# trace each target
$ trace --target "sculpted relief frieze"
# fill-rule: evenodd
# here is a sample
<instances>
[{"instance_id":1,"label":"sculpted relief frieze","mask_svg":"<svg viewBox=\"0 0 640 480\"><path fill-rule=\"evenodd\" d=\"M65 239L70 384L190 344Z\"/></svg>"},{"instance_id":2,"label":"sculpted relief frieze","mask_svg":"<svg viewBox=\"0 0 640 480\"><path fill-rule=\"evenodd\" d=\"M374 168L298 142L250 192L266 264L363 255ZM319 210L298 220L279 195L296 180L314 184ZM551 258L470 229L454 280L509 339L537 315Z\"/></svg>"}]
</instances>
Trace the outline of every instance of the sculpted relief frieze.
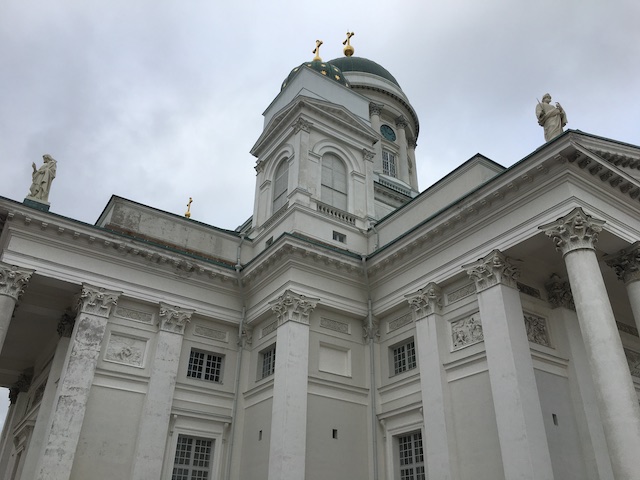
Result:
<instances>
[{"instance_id":1,"label":"sculpted relief frieze","mask_svg":"<svg viewBox=\"0 0 640 480\"><path fill-rule=\"evenodd\" d=\"M551 347L546 319L537 315L525 313L524 318L528 340L530 342L544 346Z\"/></svg>"},{"instance_id":2,"label":"sculpted relief frieze","mask_svg":"<svg viewBox=\"0 0 640 480\"><path fill-rule=\"evenodd\" d=\"M451 330L453 349L454 351L470 345L482 342L484 339L481 321L479 313L476 313L471 316L451 323Z\"/></svg>"},{"instance_id":3,"label":"sculpted relief frieze","mask_svg":"<svg viewBox=\"0 0 640 480\"><path fill-rule=\"evenodd\" d=\"M631 375L635 377L640 379L640 353L626 348L624 348L625 355L628 363Z\"/></svg>"},{"instance_id":4,"label":"sculpted relief frieze","mask_svg":"<svg viewBox=\"0 0 640 480\"><path fill-rule=\"evenodd\" d=\"M111 334L104 357L105 361L124 364L139 367L143 366L147 342L146 340L141 339L118 334Z\"/></svg>"}]
</instances>

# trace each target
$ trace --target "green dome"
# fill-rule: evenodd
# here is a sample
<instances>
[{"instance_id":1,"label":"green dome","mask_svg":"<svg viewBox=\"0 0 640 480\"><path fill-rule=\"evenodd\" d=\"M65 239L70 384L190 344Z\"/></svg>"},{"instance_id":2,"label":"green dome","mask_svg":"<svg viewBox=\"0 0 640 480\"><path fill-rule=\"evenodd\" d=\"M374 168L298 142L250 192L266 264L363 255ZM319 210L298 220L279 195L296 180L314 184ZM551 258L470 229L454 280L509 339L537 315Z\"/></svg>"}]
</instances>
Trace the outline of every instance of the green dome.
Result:
<instances>
[{"instance_id":1,"label":"green dome","mask_svg":"<svg viewBox=\"0 0 640 480\"><path fill-rule=\"evenodd\" d=\"M377 63L368 59L360 57L353 57L355 56L348 57L344 56L330 61L331 64L334 65L344 72L363 72L372 74L383 78L391 82L400 88L400 85L390 72Z\"/></svg>"},{"instance_id":2,"label":"green dome","mask_svg":"<svg viewBox=\"0 0 640 480\"><path fill-rule=\"evenodd\" d=\"M317 60L312 60L314 61L305 62L293 69L282 84L281 91L297 73L302 68L309 68L318 72L330 78L344 86L349 87L349 84L346 80L340 68L336 66L331 62L325 62Z\"/></svg>"}]
</instances>

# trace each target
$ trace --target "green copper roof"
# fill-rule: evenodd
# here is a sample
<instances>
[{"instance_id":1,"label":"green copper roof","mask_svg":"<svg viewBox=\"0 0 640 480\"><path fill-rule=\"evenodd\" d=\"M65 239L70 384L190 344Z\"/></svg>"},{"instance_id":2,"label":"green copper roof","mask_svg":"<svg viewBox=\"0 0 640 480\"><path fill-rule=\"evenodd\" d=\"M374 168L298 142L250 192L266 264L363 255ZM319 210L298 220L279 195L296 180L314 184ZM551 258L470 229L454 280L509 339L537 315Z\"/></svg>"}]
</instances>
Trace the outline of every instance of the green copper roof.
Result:
<instances>
[{"instance_id":1,"label":"green copper roof","mask_svg":"<svg viewBox=\"0 0 640 480\"><path fill-rule=\"evenodd\" d=\"M352 56L348 57L344 56L330 61L330 63L336 66L344 72L364 72L376 75L390 81L400 88L400 85L390 72L377 63L365 58Z\"/></svg>"},{"instance_id":2,"label":"green copper roof","mask_svg":"<svg viewBox=\"0 0 640 480\"><path fill-rule=\"evenodd\" d=\"M316 71L325 76L345 86L349 87L349 84L344 77L340 68L332 64L332 62L326 62L316 60L305 62L293 69L283 83L282 82L281 90L285 88L285 87L301 68L309 68Z\"/></svg>"}]
</instances>

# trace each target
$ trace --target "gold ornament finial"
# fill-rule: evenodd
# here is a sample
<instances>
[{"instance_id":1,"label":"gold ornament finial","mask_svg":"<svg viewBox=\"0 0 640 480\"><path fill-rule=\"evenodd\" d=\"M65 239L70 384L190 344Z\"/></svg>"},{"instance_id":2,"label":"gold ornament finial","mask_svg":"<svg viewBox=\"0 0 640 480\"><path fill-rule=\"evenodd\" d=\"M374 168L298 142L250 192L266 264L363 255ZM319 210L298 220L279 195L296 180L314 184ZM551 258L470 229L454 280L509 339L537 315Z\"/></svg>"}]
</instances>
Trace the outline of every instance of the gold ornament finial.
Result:
<instances>
[{"instance_id":1,"label":"gold ornament finial","mask_svg":"<svg viewBox=\"0 0 640 480\"><path fill-rule=\"evenodd\" d=\"M320 47L323 43L323 41L321 40L316 40L316 48L311 52L315 54L315 58L314 56L313 61L322 61L322 60L319 55L319 51Z\"/></svg>"},{"instance_id":2,"label":"gold ornament finial","mask_svg":"<svg viewBox=\"0 0 640 480\"><path fill-rule=\"evenodd\" d=\"M356 34L353 32L348 32L346 33L347 37L345 41L343 41L343 45L345 45L344 49L343 49L345 56L350 57L354 54L354 49L350 44L350 38Z\"/></svg>"},{"instance_id":3,"label":"gold ornament finial","mask_svg":"<svg viewBox=\"0 0 640 480\"><path fill-rule=\"evenodd\" d=\"M193 201L191 196L190 198L189 196L189 200L187 206L187 212L183 215L187 218L190 218L191 216L190 207Z\"/></svg>"}]
</instances>

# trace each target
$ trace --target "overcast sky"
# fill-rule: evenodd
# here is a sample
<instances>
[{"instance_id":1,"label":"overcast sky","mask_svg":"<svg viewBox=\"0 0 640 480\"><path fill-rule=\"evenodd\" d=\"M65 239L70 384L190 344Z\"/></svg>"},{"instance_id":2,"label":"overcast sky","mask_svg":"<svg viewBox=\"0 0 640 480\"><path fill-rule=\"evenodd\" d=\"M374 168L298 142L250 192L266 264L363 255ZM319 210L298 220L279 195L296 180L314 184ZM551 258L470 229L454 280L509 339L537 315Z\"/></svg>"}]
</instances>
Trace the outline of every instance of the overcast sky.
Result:
<instances>
[{"instance_id":1,"label":"overcast sky","mask_svg":"<svg viewBox=\"0 0 640 480\"><path fill-rule=\"evenodd\" d=\"M252 215L256 159L248 152L262 131L262 113L279 91L281 83L293 67L311 59L316 38L325 41L320 53L325 62L341 55L346 31L354 31L355 55L377 61L395 76L420 118L421 128L416 155L421 190L478 152L507 167L543 144L543 133L535 118L536 99L548 92L563 105L571 128L638 145L640 141L640 5L637 0L527 0L300 1L145 0L97 1L0 0L0 195L22 202L31 184L31 162L41 165L43 153L50 153L59 163L50 198L52 212L94 224L112 194L182 215L189 197L193 197L192 219L232 230Z\"/></svg>"}]
</instances>

